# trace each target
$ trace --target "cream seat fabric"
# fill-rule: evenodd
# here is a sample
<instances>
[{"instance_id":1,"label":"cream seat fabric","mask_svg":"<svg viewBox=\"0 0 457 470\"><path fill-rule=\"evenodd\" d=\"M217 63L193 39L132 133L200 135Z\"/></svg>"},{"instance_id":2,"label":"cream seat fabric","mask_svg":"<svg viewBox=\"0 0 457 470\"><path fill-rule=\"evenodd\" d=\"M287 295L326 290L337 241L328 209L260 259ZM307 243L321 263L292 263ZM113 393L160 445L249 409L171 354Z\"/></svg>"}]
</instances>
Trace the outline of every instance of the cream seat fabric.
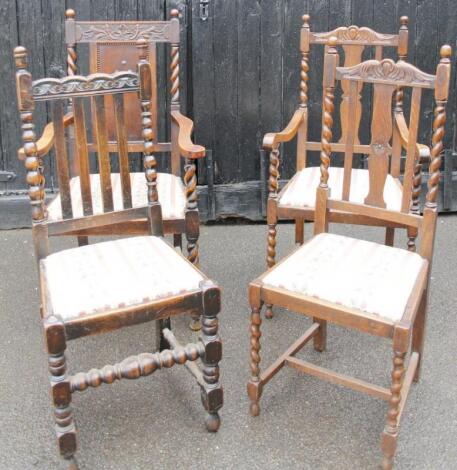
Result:
<instances>
[{"instance_id":1,"label":"cream seat fabric","mask_svg":"<svg viewBox=\"0 0 457 470\"><path fill-rule=\"evenodd\" d=\"M370 313L395 321L402 318L407 302L419 273L426 261L416 253L375 243L327 233L323 233L314 237L283 262L272 269L263 279L263 284L286 289L290 291Z\"/></svg>"},{"instance_id":2,"label":"cream seat fabric","mask_svg":"<svg viewBox=\"0 0 457 470\"><path fill-rule=\"evenodd\" d=\"M185 187L180 177L166 173L158 173L157 184L159 199L162 209L162 215L164 219L183 219L186 204ZM145 173L130 173L131 180L132 202L133 207L141 207L147 205L147 187ZM73 177L70 181L70 187L73 213L73 217L83 217L83 212L79 177ZM94 214L103 214L102 198L99 174L91 174L90 176L93 207ZM121 181L119 173L111 173L114 211L123 210ZM60 195L57 195L48 206L48 216L50 220L62 220L62 213Z\"/></svg>"},{"instance_id":3,"label":"cream seat fabric","mask_svg":"<svg viewBox=\"0 0 457 470\"><path fill-rule=\"evenodd\" d=\"M133 306L159 299L198 289L203 277L197 270L160 237L142 236L99 243L66 250L49 255L41 263L48 291L47 296L53 312L66 320L85 315L108 311L116 308Z\"/></svg>"},{"instance_id":4,"label":"cream seat fabric","mask_svg":"<svg viewBox=\"0 0 457 470\"><path fill-rule=\"evenodd\" d=\"M307 167L295 174L284 192L280 195L279 202L280 206L309 207L314 208L315 204L316 190L320 181L320 167ZM369 174L368 170L362 169L353 169L351 177L350 194L349 201L362 204L369 191ZM384 189L384 198L388 210L400 211L401 207L402 191L401 187L395 179L388 174ZM331 190L331 197L334 199L342 199L344 169L337 167L329 167L329 179L328 183Z\"/></svg>"}]
</instances>

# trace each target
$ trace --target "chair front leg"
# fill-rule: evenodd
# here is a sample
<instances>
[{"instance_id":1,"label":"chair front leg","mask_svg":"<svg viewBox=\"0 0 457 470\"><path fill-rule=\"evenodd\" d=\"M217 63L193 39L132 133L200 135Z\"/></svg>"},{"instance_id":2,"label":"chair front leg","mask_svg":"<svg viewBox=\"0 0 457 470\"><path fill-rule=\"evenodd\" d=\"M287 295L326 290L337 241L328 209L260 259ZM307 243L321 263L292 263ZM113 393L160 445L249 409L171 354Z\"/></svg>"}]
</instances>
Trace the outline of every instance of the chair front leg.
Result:
<instances>
[{"instance_id":1,"label":"chair front leg","mask_svg":"<svg viewBox=\"0 0 457 470\"><path fill-rule=\"evenodd\" d=\"M260 412L259 400L262 392L262 386L260 382L260 351L261 347L260 342L261 332L260 328L262 322L260 312L260 306L253 306L251 313L251 324L250 328L251 336L250 343L251 347L250 354L251 362L250 360L251 378L247 385L247 389L248 395L251 401L250 408L250 414L253 416L258 416Z\"/></svg>"},{"instance_id":2,"label":"chair front leg","mask_svg":"<svg viewBox=\"0 0 457 470\"><path fill-rule=\"evenodd\" d=\"M220 310L220 289L207 281L203 286L203 308L201 334L201 340L205 348L205 353L202 359L203 367L202 371L204 384L201 389L201 395L202 403L207 413L205 424L208 432L217 432L220 426L220 419L218 411L223 405L223 390L219 380L219 362L222 356L222 344L218 332L218 321L217 316Z\"/></svg>"},{"instance_id":3,"label":"chair front leg","mask_svg":"<svg viewBox=\"0 0 457 470\"><path fill-rule=\"evenodd\" d=\"M71 406L71 395L70 382L67 377L66 372L66 363L65 354L66 344L64 323L54 316L49 316L44 321L45 338L47 346L51 388L51 396L54 409L57 439L61 456L66 459L71 459L76 451L77 447L76 440L76 431Z\"/></svg>"},{"instance_id":4,"label":"chair front leg","mask_svg":"<svg viewBox=\"0 0 457 470\"><path fill-rule=\"evenodd\" d=\"M389 400L389 409L387 417L387 421L381 437L381 446L383 455L382 464L382 470L389 470L393 468L393 460L396 452L399 424L398 419L400 410L401 394L405 370L404 363L406 352L399 351L394 349L393 367L391 389L391 397Z\"/></svg>"}]
</instances>

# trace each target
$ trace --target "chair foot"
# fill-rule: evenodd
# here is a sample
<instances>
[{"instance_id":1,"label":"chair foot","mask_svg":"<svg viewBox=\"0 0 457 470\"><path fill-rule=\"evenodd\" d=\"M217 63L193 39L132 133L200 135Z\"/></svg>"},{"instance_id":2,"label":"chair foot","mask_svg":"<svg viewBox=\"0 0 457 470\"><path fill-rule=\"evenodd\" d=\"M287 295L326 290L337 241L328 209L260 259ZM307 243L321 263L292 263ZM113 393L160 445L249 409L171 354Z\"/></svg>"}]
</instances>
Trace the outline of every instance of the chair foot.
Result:
<instances>
[{"instance_id":1,"label":"chair foot","mask_svg":"<svg viewBox=\"0 0 457 470\"><path fill-rule=\"evenodd\" d=\"M271 319L275 316L274 315L272 307L274 306L270 305L266 305L265 316L266 319Z\"/></svg>"},{"instance_id":2,"label":"chair foot","mask_svg":"<svg viewBox=\"0 0 457 470\"><path fill-rule=\"evenodd\" d=\"M207 431L210 432L214 433L218 431L220 427L220 423L221 423L219 415L217 412L210 412L212 413L208 413L205 419L205 423Z\"/></svg>"},{"instance_id":3,"label":"chair foot","mask_svg":"<svg viewBox=\"0 0 457 470\"><path fill-rule=\"evenodd\" d=\"M394 457L396 449L397 439L397 435L388 434L385 430L382 434L382 449L383 455L381 465L382 470L391 470L393 467Z\"/></svg>"},{"instance_id":4,"label":"chair foot","mask_svg":"<svg viewBox=\"0 0 457 470\"><path fill-rule=\"evenodd\" d=\"M170 344L166 339L163 334L163 329L166 328L171 330L171 322L170 318L164 318L166 319L156 320L156 350L160 352L166 349L170 349Z\"/></svg>"},{"instance_id":5,"label":"chair foot","mask_svg":"<svg viewBox=\"0 0 457 470\"><path fill-rule=\"evenodd\" d=\"M256 417L259 416L260 412L260 408L259 403L258 401L252 401L250 404L249 412L252 417Z\"/></svg>"},{"instance_id":6,"label":"chair foot","mask_svg":"<svg viewBox=\"0 0 457 470\"><path fill-rule=\"evenodd\" d=\"M68 461L69 465L68 466L68 470L79 470L79 467L75 457L71 457Z\"/></svg>"},{"instance_id":7,"label":"chair foot","mask_svg":"<svg viewBox=\"0 0 457 470\"><path fill-rule=\"evenodd\" d=\"M196 315L198 316L191 316L191 319L189 325L190 330L197 332L196 331L201 331L201 326L200 315Z\"/></svg>"}]
</instances>

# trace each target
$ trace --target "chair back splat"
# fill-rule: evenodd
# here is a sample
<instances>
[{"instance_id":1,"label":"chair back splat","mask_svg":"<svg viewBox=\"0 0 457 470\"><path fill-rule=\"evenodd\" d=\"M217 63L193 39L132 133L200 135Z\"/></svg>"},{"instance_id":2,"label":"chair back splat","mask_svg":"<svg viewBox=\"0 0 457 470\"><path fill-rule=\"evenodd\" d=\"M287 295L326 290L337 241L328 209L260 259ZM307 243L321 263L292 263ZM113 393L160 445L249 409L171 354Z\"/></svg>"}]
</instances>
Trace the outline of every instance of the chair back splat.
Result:
<instances>
[{"instance_id":1,"label":"chair back splat","mask_svg":"<svg viewBox=\"0 0 457 470\"><path fill-rule=\"evenodd\" d=\"M153 147L155 151L171 151L170 143L159 143L158 138L158 79L157 68L159 44L170 44L170 96L173 109L179 109L179 60L180 28L177 10L173 10L169 21L78 21L74 10L70 9L66 11L65 32L65 38L67 49L67 67L68 75L76 75L78 63L77 44L89 44L89 73L112 73L116 71L135 70L139 57L136 41L143 38L147 43L147 59L151 66L151 127L153 131ZM125 98L126 113L129 117L126 127L127 147L130 152L142 152L141 125L140 120L137 116L138 98L132 95ZM115 117L112 113L107 113L106 122L109 147L114 147L117 136ZM175 153L172 157L172 173L179 176L181 171L179 155ZM114 108L111 98L107 98L107 110Z\"/></svg>"},{"instance_id":2,"label":"chair back splat","mask_svg":"<svg viewBox=\"0 0 457 470\"><path fill-rule=\"evenodd\" d=\"M402 61L395 62L389 59L380 60L369 60L351 67L337 67L338 55L336 48L336 38L331 37L325 56L324 96L321 162L321 177L316 206L316 234L325 231L328 209L341 210L354 213L360 213L373 218L395 223L400 223L415 230L429 230L433 232L436 219L436 202L444 134L445 112L449 86L451 49L448 45L441 48L441 59L435 75L427 74L412 65ZM363 205L349 202L349 192L351 181L352 155L354 151L354 140L357 91L359 84L372 84L374 97L371 119L371 139L368 159L369 189ZM389 169L393 165L398 164L401 156L398 143L399 135L394 131L393 118L392 99L399 87L412 89L407 153L403 185L403 193L400 212L389 210L384 199L384 189ZM348 130L345 145L345 162L342 200L326 199L331 196L328 186L329 170L332 145L333 106L335 85L336 81L345 81L349 84L348 103ZM416 172L417 165L416 150L420 114L421 96L425 89L434 90L436 102L428 186L423 220L417 209L421 181ZM429 259L433 250L432 246L428 246L432 239L427 236L422 238L421 255Z\"/></svg>"},{"instance_id":3,"label":"chair back splat","mask_svg":"<svg viewBox=\"0 0 457 470\"><path fill-rule=\"evenodd\" d=\"M331 31L325 32L315 32L311 31L309 15L304 15L300 36L301 64L300 99L300 106L307 108L308 99L309 61L310 48L313 44L318 45L324 45L327 52L327 43L330 37L336 38L336 46L340 46L344 53L344 66L349 67L359 64L365 51L374 50L375 60L382 60L387 48L396 48L398 60L406 60L408 48L408 17L403 15L400 19L400 26L398 34L386 34L377 32L367 27L360 27L355 25L339 27ZM339 106L341 134L334 151L344 151L342 146L346 142L349 131L349 123L348 118L350 111L349 97L351 92L349 81L343 79L341 82L342 94ZM319 143L307 142L307 126L305 125L298 131L297 152L297 172L306 166L306 150L319 150ZM353 139L355 145L360 145L359 130L362 114L361 93L363 84L359 82L356 86L354 108L351 114L354 120ZM400 86L396 91L395 98L397 109L401 114L403 102L403 93ZM362 149L358 149L360 154ZM326 71L324 67L324 76Z\"/></svg>"},{"instance_id":4,"label":"chair back splat","mask_svg":"<svg viewBox=\"0 0 457 470\"><path fill-rule=\"evenodd\" d=\"M26 168L35 234L57 235L70 234L89 227L105 226L150 215L151 233L162 235L160 205L158 201L156 164L152 149L154 132L151 119L150 103L152 78L150 65L147 61L147 43L141 40L138 44L140 62L137 72L123 71L110 74L98 73L87 76L72 75L61 79L45 78L33 81L30 73L27 69L27 51L22 47L17 47L14 52L18 101L22 124L23 156ZM49 220L45 202L44 160L37 147L33 114L36 102L50 102L53 123L55 152L62 216L62 220ZM148 186L148 205L132 209L132 193L130 173L126 152L126 97L139 94L141 98L144 163L146 174L144 184ZM114 195L106 112L106 100L109 96L114 101L116 138L120 172L121 200L116 202ZM88 131L85 119L88 106L92 109L94 121L94 139L97 155L99 178L93 178L89 156ZM71 140L66 128L70 124L74 124L74 141L77 160L77 181L70 178L68 155ZM67 117L63 111L70 100L74 113ZM38 249L38 260L47 255L47 249ZM93 204L94 199L101 201L101 208L95 208ZM101 198L94 198L93 193L101 193ZM36 246L45 247L45 242L39 242ZM74 199L80 199L80 205ZM136 114L141 115L138 108ZM77 183L77 188L71 187Z\"/></svg>"}]
</instances>

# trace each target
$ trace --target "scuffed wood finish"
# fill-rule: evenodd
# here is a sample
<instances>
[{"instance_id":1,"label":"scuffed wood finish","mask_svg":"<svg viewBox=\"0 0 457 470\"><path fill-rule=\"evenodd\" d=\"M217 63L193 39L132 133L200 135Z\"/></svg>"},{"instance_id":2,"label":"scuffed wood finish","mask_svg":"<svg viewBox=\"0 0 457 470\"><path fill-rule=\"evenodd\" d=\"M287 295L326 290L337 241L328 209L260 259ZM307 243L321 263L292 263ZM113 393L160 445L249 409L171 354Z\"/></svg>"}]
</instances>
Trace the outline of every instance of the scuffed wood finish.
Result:
<instances>
[{"instance_id":1,"label":"scuffed wood finish","mask_svg":"<svg viewBox=\"0 0 457 470\"><path fill-rule=\"evenodd\" d=\"M51 303L56 286L48 282L45 260L49 253L48 240L51 235L78 235L80 244L86 243L88 234L111 235L115 233L139 233L163 237L165 227L179 238L183 230L190 234L195 245L198 234L198 216L196 200L196 177L192 174L186 188L194 193L189 197L185 221L179 219L164 225L158 193L153 122L151 104L154 82L148 56L148 44L144 39L137 42L139 61L136 72L80 76L74 75L61 79L44 79L33 81L31 73L27 69L27 53L24 47L17 47L14 52L18 106L22 124L22 149L32 210L32 230L36 259L38 263L41 300L40 312L45 334L57 439L61 456L72 461L77 448L75 425L71 407L72 393L123 379L134 379L150 375L160 369L193 362L188 368L200 387L203 406L206 412L205 424L209 432L216 432L220 425L219 411L223 402L223 393L219 378L219 365L222 355L222 345L218 332L218 314L220 310L220 289L183 256L181 263L202 275L200 283L177 294L139 301L133 305L126 301L110 307L110 298L105 298L107 307L92 311L88 308L75 316L59 316ZM118 363L72 375L67 373L65 354L68 341L90 335L110 332L125 327L155 321L159 350L129 357ZM44 162L37 149L34 120L35 100L50 102L53 124L48 128L49 150L55 150L63 216L63 220L49 220L45 202ZM130 93L138 94L139 104L137 113L140 117L147 203L145 207L132 207L125 109L125 98ZM106 97L112 97L117 115L115 119L121 174L123 209L114 211L106 111ZM95 133L93 143L97 152L101 186L102 212L94 214L91 191L89 149L85 117L87 109L91 105ZM170 317L190 313L196 324L202 318L200 341L181 345L170 330ZM83 215L73 212L68 147L75 145L83 208ZM205 150L190 142L191 122L175 111L177 120L183 128L182 146L188 146L188 161L203 155ZM65 106L71 98L72 120L64 115ZM68 121L74 123L74 136L66 131ZM117 289L121 288L119 281L113 281ZM67 269L75 269L70 261ZM197 365L196 359L201 359L202 366ZM182 256L171 250L173 256Z\"/></svg>"},{"instance_id":2,"label":"scuffed wood finish","mask_svg":"<svg viewBox=\"0 0 457 470\"><path fill-rule=\"evenodd\" d=\"M249 298L251 309L250 369L251 376L247 386L251 416L257 416L260 412L259 401L265 386L285 365L313 376L387 401L388 406L386 424L381 435L382 469L389 470L393 467L401 418L412 382L418 381L423 353L427 305L437 217L437 203L450 74L451 46L441 47L441 59L435 75L428 75L402 61L366 61L353 68L337 67L336 37L328 40L324 66L323 117L321 139L321 176L316 196L314 235L328 232L329 222L339 215L343 218L353 215L356 224L369 217L373 224L387 227L387 243L393 243L393 228L400 226L407 229L409 239L408 250L418 234L420 243L418 253L424 259L410 292L402 317L395 321L375 314L269 284L265 280L269 270L249 284ZM348 105L351 115L355 115L359 82L371 83L374 89L369 168L369 192L364 204L349 202L346 181L343 199L331 199L330 189L328 184L333 132L334 92L336 80L348 80ZM408 185L410 193L414 191L416 177L418 120L421 113L421 96L433 86L436 101L426 202L423 215L410 209L411 195L404 211L387 210L382 192L392 151L390 143L395 137L393 118L398 110L398 101L394 99L399 90L409 86L412 92L405 178L410 178ZM365 333L389 339L392 344L393 363L390 388L381 387L310 363L294 356L312 339L316 350L325 351L325 326L329 322ZM265 304L270 310L273 304L312 318L313 325L262 373L260 368L261 308ZM351 158L356 145L354 137L355 123L350 121L347 131L347 139L344 144L346 158ZM276 176L271 186L272 194L268 202L273 204L277 195ZM268 218L276 223L277 213L269 207ZM295 256L292 252L278 266ZM301 214L296 207L295 218ZM327 288L334 289L330 282ZM387 296L397 292L386 292ZM352 263L349 257L345 263Z\"/></svg>"}]
</instances>

